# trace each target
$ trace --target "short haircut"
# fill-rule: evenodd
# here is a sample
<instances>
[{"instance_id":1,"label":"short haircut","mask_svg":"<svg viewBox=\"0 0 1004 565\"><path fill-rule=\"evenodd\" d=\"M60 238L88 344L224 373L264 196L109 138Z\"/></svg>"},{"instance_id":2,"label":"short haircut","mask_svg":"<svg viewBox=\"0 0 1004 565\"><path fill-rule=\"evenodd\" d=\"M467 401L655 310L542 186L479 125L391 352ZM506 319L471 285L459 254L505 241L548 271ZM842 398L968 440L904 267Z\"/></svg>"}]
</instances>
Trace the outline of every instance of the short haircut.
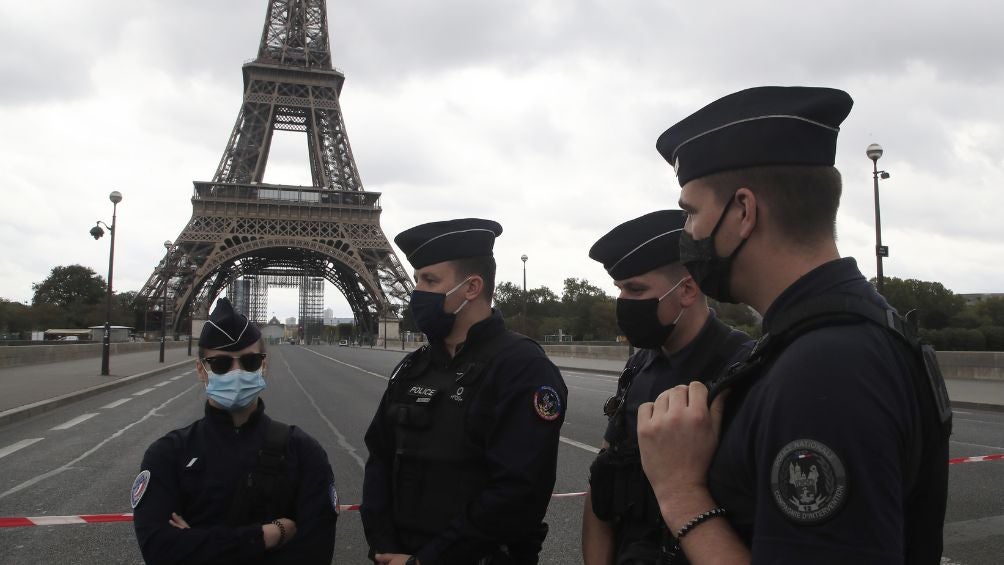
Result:
<instances>
[{"instance_id":1,"label":"short haircut","mask_svg":"<svg viewBox=\"0 0 1004 565\"><path fill-rule=\"evenodd\" d=\"M202 359L206 357L208 353L218 350L207 349L202 347L198 347L198 359ZM266 352L266 343L263 335L257 343L259 348L259 352L264 353Z\"/></svg>"},{"instance_id":2,"label":"short haircut","mask_svg":"<svg viewBox=\"0 0 1004 565\"><path fill-rule=\"evenodd\" d=\"M495 286L496 264L494 256L489 255L454 260L452 261L458 280L474 275L480 276L484 282L484 287L483 298L490 303L494 295Z\"/></svg>"},{"instance_id":3,"label":"short haircut","mask_svg":"<svg viewBox=\"0 0 1004 565\"><path fill-rule=\"evenodd\" d=\"M842 189L841 174L833 166L772 165L726 171L710 175L702 179L715 193L717 201L724 204L739 188L748 188L770 208L774 226L780 234L796 244L815 244L825 240L836 238L836 216Z\"/></svg>"}]
</instances>

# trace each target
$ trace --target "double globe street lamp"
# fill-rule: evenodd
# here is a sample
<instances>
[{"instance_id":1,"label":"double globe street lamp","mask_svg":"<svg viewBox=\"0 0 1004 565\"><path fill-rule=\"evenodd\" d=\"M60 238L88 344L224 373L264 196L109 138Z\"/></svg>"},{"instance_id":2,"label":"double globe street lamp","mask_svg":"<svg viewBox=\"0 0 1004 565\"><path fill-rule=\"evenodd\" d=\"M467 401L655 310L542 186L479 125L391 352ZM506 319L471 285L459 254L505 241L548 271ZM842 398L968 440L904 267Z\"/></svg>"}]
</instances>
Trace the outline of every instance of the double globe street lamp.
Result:
<instances>
[{"instance_id":1,"label":"double globe street lamp","mask_svg":"<svg viewBox=\"0 0 1004 565\"><path fill-rule=\"evenodd\" d=\"M877 162L883 154L883 149L878 143L873 143L868 146L866 150L867 157L873 161L874 202L875 210L876 250L877 267L876 276L876 287L879 293L882 293L884 280L882 258L888 256L888 246L883 246L881 236L881 219L879 197L879 178L884 180L890 178L890 174L885 171L881 171L877 169Z\"/></svg>"},{"instance_id":2,"label":"double globe street lamp","mask_svg":"<svg viewBox=\"0 0 1004 565\"><path fill-rule=\"evenodd\" d=\"M106 312L102 344L101 375L106 376L110 374L110 328L111 306L113 293L112 289L116 219L117 205L122 199L121 192L114 191L109 194L109 199L113 204L113 216L111 226L99 220L89 233L96 241L104 235L102 225L110 232L110 245L106 300Z\"/></svg>"}]
</instances>

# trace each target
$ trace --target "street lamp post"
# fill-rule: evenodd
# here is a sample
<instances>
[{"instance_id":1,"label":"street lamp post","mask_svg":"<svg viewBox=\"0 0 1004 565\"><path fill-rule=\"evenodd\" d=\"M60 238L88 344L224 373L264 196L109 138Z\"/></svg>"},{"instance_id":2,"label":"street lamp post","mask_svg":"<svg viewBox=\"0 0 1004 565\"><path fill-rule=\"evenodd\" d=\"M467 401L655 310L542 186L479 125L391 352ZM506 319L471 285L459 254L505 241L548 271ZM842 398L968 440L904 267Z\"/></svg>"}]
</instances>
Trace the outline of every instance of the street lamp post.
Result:
<instances>
[{"instance_id":1,"label":"street lamp post","mask_svg":"<svg viewBox=\"0 0 1004 565\"><path fill-rule=\"evenodd\" d=\"M883 154L883 149L878 143L873 143L868 146L866 150L866 154L873 162L873 176L876 238L876 248L875 248L877 264L876 279L876 286L879 293L883 291L884 280L882 258L888 256L888 247L882 245L881 232L881 220L879 190L879 179L886 179L890 178L889 172L877 170L877 161Z\"/></svg>"},{"instance_id":2,"label":"street lamp post","mask_svg":"<svg viewBox=\"0 0 1004 565\"><path fill-rule=\"evenodd\" d=\"M165 240L163 244L166 250L166 253L162 270L163 285L162 298L162 309L161 313L162 327L159 355L159 363L165 363L165 355L167 320L167 291L170 278L170 266L171 256L175 248L171 241Z\"/></svg>"},{"instance_id":3,"label":"street lamp post","mask_svg":"<svg viewBox=\"0 0 1004 565\"><path fill-rule=\"evenodd\" d=\"M90 235L96 240L103 236L104 230L99 226L104 225L110 233L110 246L106 301L106 312L102 344L101 375L106 376L110 374L110 328L111 304L113 293L112 289L116 223L117 205L122 199L121 192L114 191L109 194L109 199L113 204L113 217L111 227L99 220L90 231Z\"/></svg>"},{"instance_id":4,"label":"street lamp post","mask_svg":"<svg viewBox=\"0 0 1004 565\"><path fill-rule=\"evenodd\" d=\"M527 305L527 295L526 272L526 263L528 259L528 255L524 254L520 256L523 263L523 302L522 306L523 330L524 332L528 332L528 325L526 317L527 315L526 311Z\"/></svg>"}]
</instances>

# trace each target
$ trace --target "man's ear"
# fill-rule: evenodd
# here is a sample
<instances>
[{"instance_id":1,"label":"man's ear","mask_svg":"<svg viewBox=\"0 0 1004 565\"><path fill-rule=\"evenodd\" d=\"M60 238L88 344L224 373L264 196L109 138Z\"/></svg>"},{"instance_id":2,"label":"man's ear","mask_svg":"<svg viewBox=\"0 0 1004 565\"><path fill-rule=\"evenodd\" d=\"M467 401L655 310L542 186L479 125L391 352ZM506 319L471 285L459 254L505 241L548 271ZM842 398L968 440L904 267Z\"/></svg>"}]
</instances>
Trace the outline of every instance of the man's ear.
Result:
<instances>
[{"instance_id":1,"label":"man's ear","mask_svg":"<svg viewBox=\"0 0 1004 565\"><path fill-rule=\"evenodd\" d=\"M482 294L484 287L484 281L481 275L471 275L463 288L464 292L464 298L469 301L472 301Z\"/></svg>"},{"instance_id":2,"label":"man's ear","mask_svg":"<svg viewBox=\"0 0 1004 565\"><path fill-rule=\"evenodd\" d=\"M758 220L758 210L756 194L748 188L744 188L737 189L735 197L735 202L741 207L741 217L740 236L744 239L749 237L756 225Z\"/></svg>"},{"instance_id":3,"label":"man's ear","mask_svg":"<svg viewBox=\"0 0 1004 565\"><path fill-rule=\"evenodd\" d=\"M697 284L692 277L688 275L686 279L680 283L680 287L678 291L680 294L680 303L683 308L689 307L698 302L703 296Z\"/></svg>"}]
</instances>

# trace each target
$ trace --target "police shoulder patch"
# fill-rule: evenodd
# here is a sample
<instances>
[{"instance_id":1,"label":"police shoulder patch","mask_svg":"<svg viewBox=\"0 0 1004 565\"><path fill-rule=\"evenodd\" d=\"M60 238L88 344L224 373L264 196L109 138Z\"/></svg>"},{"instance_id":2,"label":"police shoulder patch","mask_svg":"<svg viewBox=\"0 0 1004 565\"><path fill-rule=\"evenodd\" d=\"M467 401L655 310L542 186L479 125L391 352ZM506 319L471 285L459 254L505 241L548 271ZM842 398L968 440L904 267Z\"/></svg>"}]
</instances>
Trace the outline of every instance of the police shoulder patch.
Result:
<instances>
[{"instance_id":1,"label":"police shoulder patch","mask_svg":"<svg viewBox=\"0 0 1004 565\"><path fill-rule=\"evenodd\" d=\"M844 466L838 455L830 448L821 442L810 439L797 439L781 448L774 459L770 475L772 495L775 505L787 519L798 524L809 525L822 523L832 518L843 506L847 499L849 486Z\"/></svg>"},{"instance_id":2,"label":"police shoulder patch","mask_svg":"<svg viewBox=\"0 0 1004 565\"><path fill-rule=\"evenodd\" d=\"M534 392L533 401L534 408L539 417L546 421L552 421L557 419L561 414L562 406L561 397L555 389L549 386L541 386Z\"/></svg>"},{"instance_id":3,"label":"police shoulder patch","mask_svg":"<svg viewBox=\"0 0 1004 565\"><path fill-rule=\"evenodd\" d=\"M338 494L336 488L335 482L333 480L329 487L329 497L332 508L337 515L339 513Z\"/></svg>"},{"instance_id":4,"label":"police shoulder patch","mask_svg":"<svg viewBox=\"0 0 1004 565\"><path fill-rule=\"evenodd\" d=\"M148 488L151 474L149 470L144 470L139 473L135 479L131 489L130 498L131 507L134 509L137 507Z\"/></svg>"}]
</instances>

